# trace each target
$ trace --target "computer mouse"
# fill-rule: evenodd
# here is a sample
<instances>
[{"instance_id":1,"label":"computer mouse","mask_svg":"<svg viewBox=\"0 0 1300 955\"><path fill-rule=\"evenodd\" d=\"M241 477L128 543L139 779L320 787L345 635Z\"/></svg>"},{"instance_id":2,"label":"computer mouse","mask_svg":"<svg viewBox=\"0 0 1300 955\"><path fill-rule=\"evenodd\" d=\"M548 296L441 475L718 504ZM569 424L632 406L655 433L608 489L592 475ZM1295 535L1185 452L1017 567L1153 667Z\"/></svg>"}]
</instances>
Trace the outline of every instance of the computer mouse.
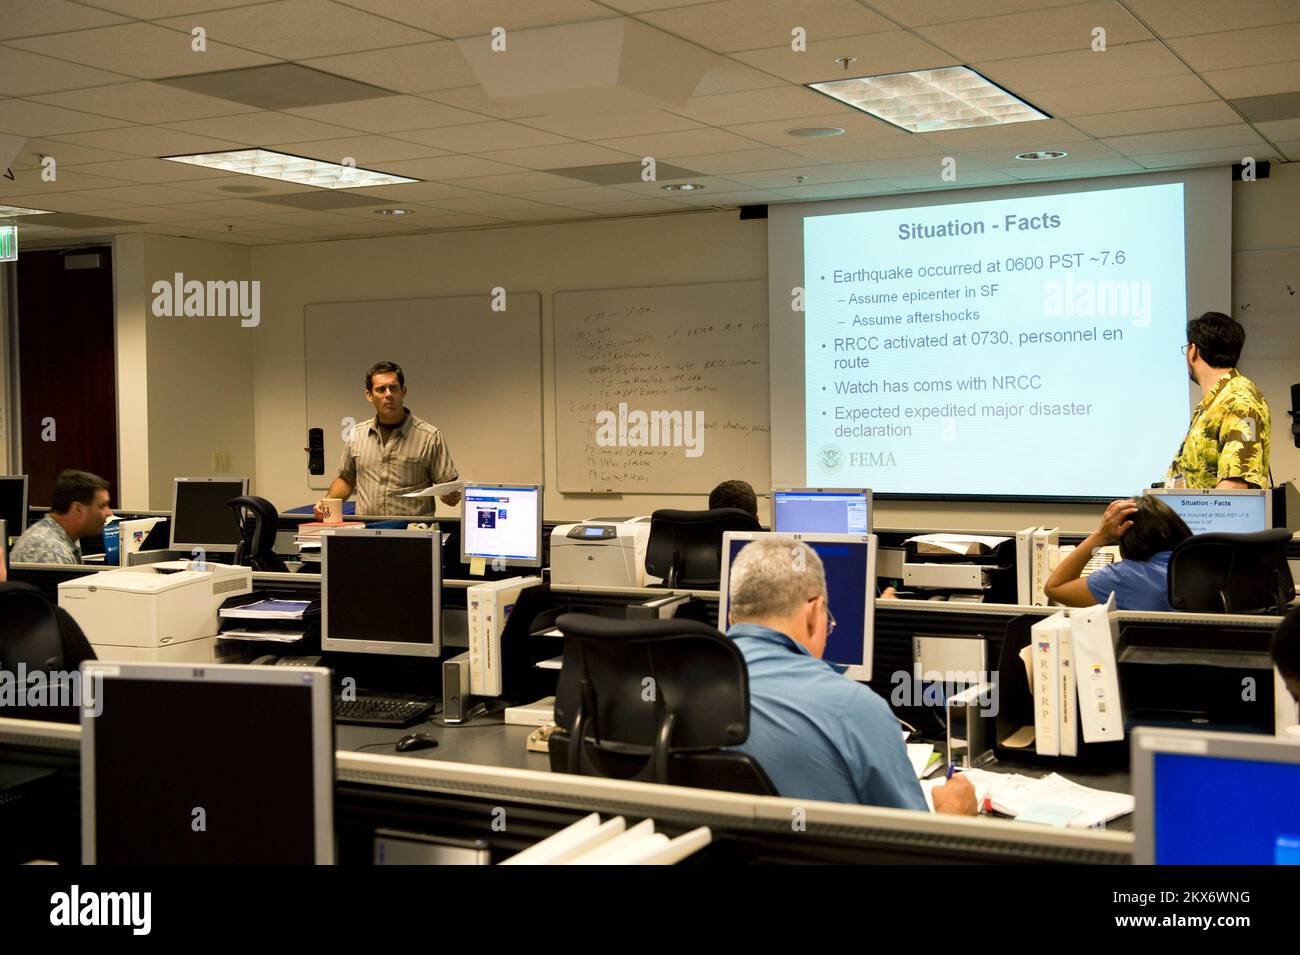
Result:
<instances>
[{"instance_id":1,"label":"computer mouse","mask_svg":"<svg viewBox=\"0 0 1300 955\"><path fill-rule=\"evenodd\" d=\"M396 751L405 752L432 748L439 745L438 740L429 734L423 733L414 733L401 738L396 744Z\"/></svg>"}]
</instances>

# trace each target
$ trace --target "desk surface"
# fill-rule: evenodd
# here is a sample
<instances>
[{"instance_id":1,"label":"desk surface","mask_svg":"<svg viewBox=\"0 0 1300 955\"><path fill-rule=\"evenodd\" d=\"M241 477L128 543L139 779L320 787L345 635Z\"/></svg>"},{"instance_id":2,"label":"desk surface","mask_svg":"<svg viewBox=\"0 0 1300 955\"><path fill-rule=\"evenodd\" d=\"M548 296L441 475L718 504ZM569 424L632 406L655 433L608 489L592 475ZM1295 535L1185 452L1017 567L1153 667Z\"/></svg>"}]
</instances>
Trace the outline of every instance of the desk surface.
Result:
<instances>
[{"instance_id":1,"label":"desk surface","mask_svg":"<svg viewBox=\"0 0 1300 955\"><path fill-rule=\"evenodd\" d=\"M498 713L478 718L469 724L455 725L427 722L403 729L395 729L337 724L336 729L336 746L338 750L364 752L379 755L400 756L543 772L550 771L548 754L527 752L526 739L535 727L505 725L503 715ZM1001 761L982 768L994 772L1042 776L1054 771L1080 785L1107 791L1127 793L1131 791L1129 774L1125 772L1080 772L1055 769L1046 764L1017 761ZM425 733L439 740L438 747L398 754L394 745L401 737L413 733ZM1132 814L1111 821L1107 827L1113 831L1132 832Z\"/></svg>"}]
</instances>

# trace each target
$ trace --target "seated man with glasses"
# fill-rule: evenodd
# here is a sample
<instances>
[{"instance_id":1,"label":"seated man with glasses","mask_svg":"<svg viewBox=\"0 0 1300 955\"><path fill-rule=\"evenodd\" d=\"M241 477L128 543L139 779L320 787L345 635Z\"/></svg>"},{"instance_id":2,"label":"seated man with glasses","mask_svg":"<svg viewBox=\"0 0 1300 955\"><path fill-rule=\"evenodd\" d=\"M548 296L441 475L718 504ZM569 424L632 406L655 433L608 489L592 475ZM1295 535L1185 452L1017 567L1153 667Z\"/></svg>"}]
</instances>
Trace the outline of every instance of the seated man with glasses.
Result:
<instances>
[{"instance_id":1,"label":"seated man with glasses","mask_svg":"<svg viewBox=\"0 0 1300 955\"><path fill-rule=\"evenodd\" d=\"M753 540L736 556L730 570L728 636L737 644L749 667L750 733L745 743L736 748L756 758L782 796L927 811L926 801L907 755L899 723L886 702L868 687L846 678L821 658L835 621L829 610L824 568L819 555L804 543L776 537ZM957 776L932 792L936 812L976 814L975 789L962 776Z\"/></svg>"}]
</instances>

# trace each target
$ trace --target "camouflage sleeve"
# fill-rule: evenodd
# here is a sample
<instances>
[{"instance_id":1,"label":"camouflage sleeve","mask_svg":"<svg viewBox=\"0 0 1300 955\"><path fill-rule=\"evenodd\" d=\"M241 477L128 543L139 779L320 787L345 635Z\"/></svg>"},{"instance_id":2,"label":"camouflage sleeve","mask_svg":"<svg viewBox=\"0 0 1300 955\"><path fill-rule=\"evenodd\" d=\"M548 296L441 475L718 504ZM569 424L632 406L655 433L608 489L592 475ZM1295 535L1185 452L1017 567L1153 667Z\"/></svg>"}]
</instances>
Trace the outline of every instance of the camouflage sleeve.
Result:
<instances>
[{"instance_id":1,"label":"camouflage sleeve","mask_svg":"<svg viewBox=\"0 0 1300 955\"><path fill-rule=\"evenodd\" d=\"M1225 410L1220 423L1219 434L1218 480L1231 479L1241 480L1257 487L1266 487L1268 480L1265 453L1267 438L1263 431L1267 426L1266 414L1250 400L1236 401Z\"/></svg>"}]
</instances>

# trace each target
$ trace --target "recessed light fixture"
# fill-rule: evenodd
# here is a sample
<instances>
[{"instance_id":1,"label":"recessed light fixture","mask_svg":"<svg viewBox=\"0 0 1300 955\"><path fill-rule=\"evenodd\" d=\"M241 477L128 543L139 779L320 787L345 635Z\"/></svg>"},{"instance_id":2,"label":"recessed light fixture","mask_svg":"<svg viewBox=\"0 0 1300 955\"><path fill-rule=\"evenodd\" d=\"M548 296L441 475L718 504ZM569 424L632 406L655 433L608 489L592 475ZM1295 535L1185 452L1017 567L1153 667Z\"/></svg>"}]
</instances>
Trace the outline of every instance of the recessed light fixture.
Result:
<instances>
[{"instance_id":1,"label":"recessed light fixture","mask_svg":"<svg viewBox=\"0 0 1300 955\"><path fill-rule=\"evenodd\" d=\"M341 189L383 186L420 181L374 171L261 149L249 149L215 153L160 157L167 160L228 172L250 175L330 189Z\"/></svg>"},{"instance_id":2,"label":"recessed light fixture","mask_svg":"<svg viewBox=\"0 0 1300 955\"><path fill-rule=\"evenodd\" d=\"M1058 159L1066 157L1068 153L1062 150L1041 150L1017 154L1014 158L1018 160L1032 161Z\"/></svg>"},{"instance_id":3,"label":"recessed light fixture","mask_svg":"<svg viewBox=\"0 0 1300 955\"><path fill-rule=\"evenodd\" d=\"M962 66L920 71L853 78L808 84L813 89L910 132L927 132L1049 119L1048 115L1036 109L967 67Z\"/></svg>"},{"instance_id":4,"label":"recessed light fixture","mask_svg":"<svg viewBox=\"0 0 1300 955\"><path fill-rule=\"evenodd\" d=\"M661 186L662 190L679 192L703 190L705 186L701 184L689 183L680 183L678 184L669 184Z\"/></svg>"},{"instance_id":5,"label":"recessed light fixture","mask_svg":"<svg viewBox=\"0 0 1300 955\"><path fill-rule=\"evenodd\" d=\"M387 208L381 209L373 210L374 214L386 216L401 216L414 214L414 210L405 208Z\"/></svg>"},{"instance_id":6,"label":"recessed light fixture","mask_svg":"<svg viewBox=\"0 0 1300 955\"><path fill-rule=\"evenodd\" d=\"M0 218L5 218L19 216L33 215L50 214L51 210L43 210L5 205L0 205Z\"/></svg>"},{"instance_id":7,"label":"recessed light fixture","mask_svg":"<svg viewBox=\"0 0 1300 955\"><path fill-rule=\"evenodd\" d=\"M786 134L793 137L804 138L825 138L841 135L846 131L842 128L838 127L801 127L787 130Z\"/></svg>"}]
</instances>

